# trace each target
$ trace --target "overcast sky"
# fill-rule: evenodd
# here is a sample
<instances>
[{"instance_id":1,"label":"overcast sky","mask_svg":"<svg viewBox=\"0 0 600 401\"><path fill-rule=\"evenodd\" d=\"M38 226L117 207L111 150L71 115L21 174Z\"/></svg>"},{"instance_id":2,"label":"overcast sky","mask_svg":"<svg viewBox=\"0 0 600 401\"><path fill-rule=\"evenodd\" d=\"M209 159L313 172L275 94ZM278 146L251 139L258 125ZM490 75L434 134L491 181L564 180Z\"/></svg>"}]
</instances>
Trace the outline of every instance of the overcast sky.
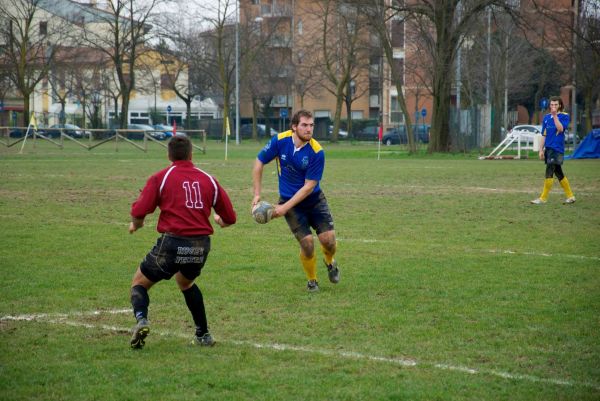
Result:
<instances>
[{"instance_id":1,"label":"overcast sky","mask_svg":"<svg viewBox=\"0 0 600 401\"><path fill-rule=\"evenodd\" d=\"M235 18L235 14L236 0L172 0L169 5L166 5L160 8L165 8L165 12L169 12L177 15L177 18L181 18L183 23L194 25L199 23L205 19L216 19L218 14L218 9L220 4L222 13L225 9L225 5L227 5L227 14L231 16L232 19Z\"/></svg>"}]
</instances>

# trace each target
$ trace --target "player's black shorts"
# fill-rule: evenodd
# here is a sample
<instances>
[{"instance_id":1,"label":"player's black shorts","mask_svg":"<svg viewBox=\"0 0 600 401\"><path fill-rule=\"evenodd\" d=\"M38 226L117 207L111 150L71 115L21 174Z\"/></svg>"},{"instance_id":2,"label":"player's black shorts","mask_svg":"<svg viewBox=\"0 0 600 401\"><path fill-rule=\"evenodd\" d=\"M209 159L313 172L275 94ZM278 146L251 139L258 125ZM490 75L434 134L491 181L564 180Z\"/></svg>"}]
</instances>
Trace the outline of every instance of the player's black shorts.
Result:
<instances>
[{"instance_id":1,"label":"player's black shorts","mask_svg":"<svg viewBox=\"0 0 600 401\"><path fill-rule=\"evenodd\" d=\"M545 148L545 163L548 165L562 165L563 163L564 158L564 154L561 153L553 149L551 149L547 148L546 150Z\"/></svg>"},{"instance_id":2,"label":"player's black shorts","mask_svg":"<svg viewBox=\"0 0 600 401\"><path fill-rule=\"evenodd\" d=\"M210 236L186 237L180 237L169 234L163 234L158 239L156 244L143 260L140 266L141 271L150 281L157 282L163 280L168 280L179 271L187 279L192 280L199 276L202 269L206 261L210 248Z\"/></svg>"},{"instance_id":3,"label":"player's black shorts","mask_svg":"<svg viewBox=\"0 0 600 401\"><path fill-rule=\"evenodd\" d=\"M312 234L311 227L319 234L329 231L334 230L334 223L324 192L320 191L310 195L301 202L286 213L285 218L290 229L296 238L300 240L305 237ZM279 204L285 203L285 199L280 198Z\"/></svg>"}]
</instances>

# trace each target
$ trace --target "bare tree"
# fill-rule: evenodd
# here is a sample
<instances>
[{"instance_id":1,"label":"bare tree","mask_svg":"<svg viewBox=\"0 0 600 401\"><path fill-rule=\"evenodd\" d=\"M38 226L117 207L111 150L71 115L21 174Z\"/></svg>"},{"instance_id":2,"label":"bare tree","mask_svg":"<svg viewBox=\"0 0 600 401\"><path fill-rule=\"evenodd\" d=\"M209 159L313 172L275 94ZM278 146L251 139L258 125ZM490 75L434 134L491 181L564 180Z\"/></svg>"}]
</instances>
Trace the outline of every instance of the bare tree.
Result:
<instances>
[{"instance_id":1,"label":"bare tree","mask_svg":"<svg viewBox=\"0 0 600 401\"><path fill-rule=\"evenodd\" d=\"M393 31L390 27L390 18L394 16L386 6L383 1L377 1L374 5L364 7L363 9L369 17L369 25L376 34L389 68L392 83L396 88L398 102L406 125L409 153L416 153L416 145L411 120L411 114L408 110L404 93L404 86L403 71L394 56L393 45Z\"/></svg>"},{"instance_id":2,"label":"bare tree","mask_svg":"<svg viewBox=\"0 0 600 401\"><path fill-rule=\"evenodd\" d=\"M257 119L259 115L266 117L265 127L266 132L270 132L271 118L274 113L273 100L278 96L285 94L287 103L288 98L295 73L291 51L291 35L281 32L286 31L281 18L271 17L265 20L260 19L256 21L246 16L244 25L240 27L241 33L241 60L242 68L240 76L243 90L250 97L252 104L252 137L258 140L257 129Z\"/></svg>"},{"instance_id":3,"label":"bare tree","mask_svg":"<svg viewBox=\"0 0 600 401\"><path fill-rule=\"evenodd\" d=\"M160 41L152 48L158 53L161 70L161 85L172 90L186 105L186 128L191 128L191 103L198 97L202 98L214 93L217 86L218 73L212 68L216 63L206 61L207 55L213 55L206 47L212 45L212 41L206 39L206 34L202 31L202 27L194 26L181 22L186 20L186 15L189 11L186 4L183 8L161 16L159 25L160 33Z\"/></svg>"},{"instance_id":4,"label":"bare tree","mask_svg":"<svg viewBox=\"0 0 600 401\"><path fill-rule=\"evenodd\" d=\"M505 104L514 108L519 105L535 106L535 94L541 86L546 91L550 85L558 79L556 73L552 73L552 78L548 79L548 73L546 67L547 62L541 57L543 50L535 47L522 37L520 28L514 24L513 19L500 10L492 13L492 19L494 28L490 36L490 46L488 50L487 41L477 40L487 35L488 21L483 16L475 23L470 33L463 42L463 61L461 67L466 78L462 82L464 96L462 103L468 107L472 107L485 102L486 98L486 93L489 87L491 106L494 111L492 117L492 143L498 143L501 139L501 126L508 122L503 113ZM486 60L488 55L495 62L489 64L489 86L488 85L488 65L481 60Z\"/></svg>"},{"instance_id":5,"label":"bare tree","mask_svg":"<svg viewBox=\"0 0 600 401\"><path fill-rule=\"evenodd\" d=\"M570 71L573 106L577 102L582 101L585 106L585 133L592 129L592 113L596 102L600 97L600 44L600 5L597 1L581 0L575 0L571 8L559 13L553 11L552 4L542 0L532 0L537 15L545 21L547 26L551 27L547 33L550 38L560 44L563 48L571 50L570 57L562 57L564 71Z\"/></svg>"},{"instance_id":6,"label":"bare tree","mask_svg":"<svg viewBox=\"0 0 600 401\"><path fill-rule=\"evenodd\" d=\"M96 24L85 28L83 39L87 45L106 54L114 65L121 99L121 112L119 118L119 126L125 127L128 120L129 102L131 94L136 86L136 74L137 68L136 63L142 53L146 50L145 46L148 40L155 9L163 0L114 0L107 3L107 9L101 13L95 13L92 17L103 27L99 30Z\"/></svg>"},{"instance_id":7,"label":"bare tree","mask_svg":"<svg viewBox=\"0 0 600 401\"><path fill-rule=\"evenodd\" d=\"M367 20L359 5L351 1L333 0L308 1L307 11L315 15L315 20L307 36L315 39L304 43L304 50L299 50L306 54L306 65L318 66L324 79L324 89L331 93L336 99L331 140L337 141L340 126L341 112L352 77L361 68L366 71L365 65L361 64L361 60L368 60L368 39ZM314 48L318 49L315 53Z\"/></svg>"},{"instance_id":8,"label":"bare tree","mask_svg":"<svg viewBox=\"0 0 600 401\"><path fill-rule=\"evenodd\" d=\"M153 65L157 61L161 68L160 85L173 91L177 97L181 99L186 105L186 128L191 128L189 125L191 121L191 104L197 94L194 87L189 84L189 65L186 61L191 55L184 43L178 42L178 48L168 46L166 42L161 41L154 48L158 60L153 60Z\"/></svg>"},{"instance_id":9,"label":"bare tree","mask_svg":"<svg viewBox=\"0 0 600 401\"><path fill-rule=\"evenodd\" d=\"M201 28L196 30L197 40L197 54L194 60L193 67L198 73L204 76L205 82L209 82L213 93L208 93L222 105L224 118L229 117L235 83L234 75L236 66L235 41L235 0L218 0L217 5L198 5L200 10ZM226 136L226 125L223 123L222 136Z\"/></svg>"},{"instance_id":10,"label":"bare tree","mask_svg":"<svg viewBox=\"0 0 600 401\"><path fill-rule=\"evenodd\" d=\"M585 122L584 133L590 132L593 127L593 109L600 96L600 4L595 3L597 8L593 10L588 10L581 14L576 30L578 39L574 48L574 58L577 88L582 94L585 107Z\"/></svg>"},{"instance_id":11,"label":"bare tree","mask_svg":"<svg viewBox=\"0 0 600 401\"><path fill-rule=\"evenodd\" d=\"M503 9L510 15L514 14L510 1L504 0L483 0L461 1L462 7L460 14L457 12L458 0L441 0L431 1L425 0L416 2L393 2L390 7L394 12L406 17L406 20L411 22L411 29L424 28L419 32L426 34L429 42L427 50L430 55L429 61L431 66L431 88L433 99L432 126L429 151L449 151L451 147L449 131L449 125L450 97L452 85L452 80L447 78L453 76L454 60L457 48L472 28L475 20L491 6Z\"/></svg>"},{"instance_id":12,"label":"bare tree","mask_svg":"<svg viewBox=\"0 0 600 401\"><path fill-rule=\"evenodd\" d=\"M60 104L61 108L59 115L59 124L65 124L66 120L66 104L69 99L77 99L83 107L85 117L85 105L86 99L85 92L91 77L89 72L92 71L100 64L101 60L97 58L93 58L93 50L79 47L62 47L57 54L56 59L48 73L48 81L52 98Z\"/></svg>"},{"instance_id":13,"label":"bare tree","mask_svg":"<svg viewBox=\"0 0 600 401\"><path fill-rule=\"evenodd\" d=\"M27 125L29 118L31 97L37 85L44 79L55 60L58 51L61 47L67 35L69 28L67 21L59 18L48 20L43 19L43 10L40 6L40 0L1 0L0 5L0 42L5 44L0 59L0 63L15 87L23 95L23 125Z\"/></svg>"},{"instance_id":14,"label":"bare tree","mask_svg":"<svg viewBox=\"0 0 600 401\"><path fill-rule=\"evenodd\" d=\"M73 89L74 95L81 105L82 109L82 118L81 127L87 127L86 119L89 117L93 128L100 128L102 124L100 114L103 95L102 79L102 75L105 74L110 63L105 54L101 53L94 49L86 48L78 48L72 62L77 66L80 66L73 71Z\"/></svg>"}]
</instances>

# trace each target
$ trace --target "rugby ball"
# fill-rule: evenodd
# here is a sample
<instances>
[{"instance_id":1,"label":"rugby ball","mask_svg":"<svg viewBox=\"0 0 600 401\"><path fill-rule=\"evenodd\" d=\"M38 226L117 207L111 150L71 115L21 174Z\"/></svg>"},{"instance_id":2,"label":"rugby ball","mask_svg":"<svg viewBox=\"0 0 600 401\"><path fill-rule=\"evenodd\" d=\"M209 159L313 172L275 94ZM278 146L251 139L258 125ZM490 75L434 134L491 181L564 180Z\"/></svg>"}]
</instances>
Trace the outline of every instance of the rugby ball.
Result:
<instances>
[{"instance_id":1,"label":"rugby ball","mask_svg":"<svg viewBox=\"0 0 600 401\"><path fill-rule=\"evenodd\" d=\"M272 219L272 214L275 207L269 203L265 201L260 201L252 210L252 215L255 221L260 224L265 224Z\"/></svg>"}]
</instances>

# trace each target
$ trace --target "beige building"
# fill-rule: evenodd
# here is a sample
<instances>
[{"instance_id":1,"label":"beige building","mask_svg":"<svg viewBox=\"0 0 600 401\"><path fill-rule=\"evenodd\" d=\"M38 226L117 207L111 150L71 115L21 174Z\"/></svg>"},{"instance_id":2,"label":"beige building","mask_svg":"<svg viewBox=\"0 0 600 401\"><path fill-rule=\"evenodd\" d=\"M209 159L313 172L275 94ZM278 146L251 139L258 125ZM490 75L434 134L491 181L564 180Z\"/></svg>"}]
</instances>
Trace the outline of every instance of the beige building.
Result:
<instances>
[{"instance_id":1,"label":"beige building","mask_svg":"<svg viewBox=\"0 0 600 401\"><path fill-rule=\"evenodd\" d=\"M36 86L29 103L30 113L34 113L40 126L58 124L60 120L82 125L85 119L88 128L95 114L106 128L115 117L115 111L120 112L121 99L118 90L118 82L114 66L105 53L98 49L90 48L88 43L82 40L83 36L93 37L99 42L110 43L111 30L108 26L112 18L109 12L92 5L66 0L40 0L35 9L29 35L34 38L43 38L45 46L56 48L56 56L47 73ZM173 84L184 94L188 83L187 67L172 57L167 59L140 45L138 49L139 56L136 62L136 88L131 92L127 122L141 124L155 124L175 121L181 126L186 117L187 105L174 93ZM23 125L23 97L11 86L11 90L3 93L4 99L0 99L0 125ZM215 119L221 117L221 111L218 105L209 100L194 99L191 104L191 117L195 119ZM5 16L15 28L25 26L18 7L13 6L11 15ZM3 7L16 3L0 0Z\"/></svg>"}]
</instances>

